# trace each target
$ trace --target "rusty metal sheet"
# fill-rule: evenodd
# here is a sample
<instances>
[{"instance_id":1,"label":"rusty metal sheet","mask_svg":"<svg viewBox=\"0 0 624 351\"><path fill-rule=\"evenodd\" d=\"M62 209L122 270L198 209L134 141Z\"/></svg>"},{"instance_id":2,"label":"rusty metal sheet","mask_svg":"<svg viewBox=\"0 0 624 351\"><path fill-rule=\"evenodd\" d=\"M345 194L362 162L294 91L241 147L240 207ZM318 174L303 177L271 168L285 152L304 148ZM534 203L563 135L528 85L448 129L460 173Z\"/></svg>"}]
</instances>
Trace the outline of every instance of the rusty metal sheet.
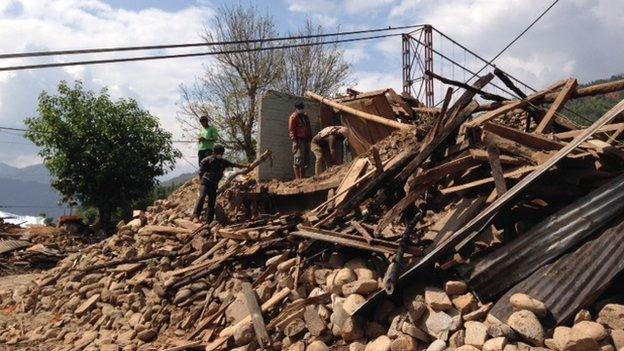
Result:
<instances>
[{"instance_id":1,"label":"rusty metal sheet","mask_svg":"<svg viewBox=\"0 0 624 351\"><path fill-rule=\"evenodd\" d=\"M548 308L549 313L546 319L542 321L545 327L551 328L564 322L573 316L578 309L587 307L592 304L602 291L607 288L615 276L624 270L624 218L619 218L618 223L595 238L587 242L575 251L560 258L553 263L543 267L515 286L501 297L490 312L500 320L505 321L513 311L508 299L512 294L521 292L543 301Z\"/></svg>"},{"instance_id":2,"label":"rusty metal sheet","mask_svg":"<svg viewBox=\"0 0 624 351\"><path fill-rule=\"evenodd\" d=\"M8 252L31 246L33 244L29 242L21 240L0 240L0 254L2 254Z\"/></svg>"},{"instance_id":3,"label":"rusty metal sheet","mask_svg":"<svg viewBox=\"0 0 624 351\"><path fill-rule=\"evenodd\" d=\"M464 276L472 288L482 300L488 300L509 288L541 267L557 258L571 248L602 228L624 211L624 176L620 176L549 217L515 240L476 260L459 269Z\"/></svg>"}]
</instances>

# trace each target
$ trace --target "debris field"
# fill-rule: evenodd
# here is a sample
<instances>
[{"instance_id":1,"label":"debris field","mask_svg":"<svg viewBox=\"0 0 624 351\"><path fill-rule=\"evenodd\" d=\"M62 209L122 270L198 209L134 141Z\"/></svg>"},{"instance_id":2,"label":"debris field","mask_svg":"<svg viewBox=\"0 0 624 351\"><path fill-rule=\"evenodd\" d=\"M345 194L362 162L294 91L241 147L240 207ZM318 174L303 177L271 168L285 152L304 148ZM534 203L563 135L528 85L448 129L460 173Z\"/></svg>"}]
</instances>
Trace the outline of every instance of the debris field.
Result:
<instances>
[{"instance_id":1,"label":"debris field","mask_svg":"<svg viewBox=\"0 0 624 351\"><path fill-rule=\"evenodd\" d=\"M566 117L565 103L571 99L624 90L624 80L579 88L575 79L564 80L533 94L510 101L482 90L496 75L488 73L469 86L460 87L454 100L451 88L440 108L426 108L408 97L392 94L393 115L376 116L397 130L349 163L332 168L324 175L291 182L258 183L250 176L230 182L220 197L220 224L198 224L189 220L198 188L197 179L188 182L165 200L159 200L128 223L120 223L112 237L68 254L57 266L17 290L0 290L0 348L23 350L284 350L301 351L346 350L350 351L469 350L497 351L532 350L621 350L624 346L624 306L621 273L624 268L624 152L621 148L624 102L620 102L598 120L579 125ZM318 193L320 181L326 185L324 202L285 213L265 211L244 199L255 192ZM375 118L347 109L340 99L331 101L331 111L376 123Z\"/></svg>"}]
</instances>

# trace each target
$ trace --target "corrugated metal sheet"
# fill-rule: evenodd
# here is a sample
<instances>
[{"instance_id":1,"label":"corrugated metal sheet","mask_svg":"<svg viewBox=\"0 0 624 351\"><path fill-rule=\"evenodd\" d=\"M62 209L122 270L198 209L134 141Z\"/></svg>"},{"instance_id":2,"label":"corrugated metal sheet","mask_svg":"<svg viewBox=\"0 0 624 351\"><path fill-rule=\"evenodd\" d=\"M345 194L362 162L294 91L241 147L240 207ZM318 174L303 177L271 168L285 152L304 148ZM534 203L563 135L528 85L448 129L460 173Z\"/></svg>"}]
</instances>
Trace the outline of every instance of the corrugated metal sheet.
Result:
<instances>
[{"instance_id":1,"label":"corrugated metal sheet","mask_svg":"<svg viewBox=\"0 0 624 351\"><path fill-rule=\"evenodd\" d=\"M589 305L606 289L614 277L624 269L624 220L620 219L617 225L607 230L598 237L586 243L575 251L560 258L553 263L543 267L515 286L498 300L490 313L505 322L512 312L509 298L512 294L520 292L527 294L544 302L550 312L547 319L543 321L546 327L551 328L573 316L576 311Z\"/></svg>"},{"instance_id":2,"label":"corrugated metal sheet","mask_svg":"<svg viewBox=\"0 0 624 351\"><path fill-rule=\"evenodd\" d=\"M28 247L32 245L30 242L21 240L1 240L0 243L0 254L12 251L26 247Z\"/></svg>"},{"instance_id":3,"label":"corrugated metal sheet","mask_svg":"<svg viewBox=\"0 0 624 351\"><path fill-rule=\"evenodd\" d=\"M475 290L481 299L489 300L496 295L506 290L544 265L552 261L589 236L604 227L611 220L624 211L624 176L620 176L612 181L575 202L542 222L529 231L508 244L478 259L460 270L473 290Z\"/></svg>"}]
</instances>

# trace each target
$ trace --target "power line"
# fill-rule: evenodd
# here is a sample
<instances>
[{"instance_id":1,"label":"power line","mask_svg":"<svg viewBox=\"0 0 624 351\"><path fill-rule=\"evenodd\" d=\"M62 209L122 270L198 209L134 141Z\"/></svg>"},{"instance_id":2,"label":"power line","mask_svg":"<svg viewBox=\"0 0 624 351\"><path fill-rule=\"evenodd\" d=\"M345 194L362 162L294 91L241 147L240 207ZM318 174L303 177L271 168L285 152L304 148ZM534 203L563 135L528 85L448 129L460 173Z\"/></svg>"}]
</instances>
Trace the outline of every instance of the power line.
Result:
<instances>
[{"instance_id":1,"label":"power line","mask_svg":"<svg viewBox=\"0 0 624 351\"><path fill-rule=\"evenodd\" d=\"M28 132L30 130L20 128L4 127L0 126L0 130L18 131L24 132Z\"/></svg>"},{"instance_id":2,"label":"power line","mask_svg":"<svg viewBox=\"0 0 624 351\"><path fill-rule=\"evenodd\" d=\"M244 49L228 50L208 52L179 54L148 56L144 56L125 58L78 61L55 63L27 65L0 67L0 71L11 71L46 68L96 64L100 64L126 62L155 60L190 57L207 56L226 54L274 50L322 45L338 43L352 42L377 39L403 35L399 33L396 34L390 34L373 36L347 39L342 39L311 43L306 43L286 45Z\"/></svg>"},{"instance_id":3,"label":"power line","mask_svg":"<svg viewBox=\"0 0 624 351\"><path fill-rule=\"evenodd\" d=\"M560 1L558 0L554 0L549 7L544 10L537 18L510 42L491 59L479 70L468 80L470 80L476 76L485 69L489 66L499 57L510 47L514 44L525 34L545 15ZM530 86L526 85L527 87L535 92L536 90Z\"/></svg>"},{"instance_id":4,"label":"power line","mask_svg":"<svg viewBox=\"0 0 624 351\"><path fill-rule=\"evenodd\" d=\"M405 26L377 28L362 30L306 35L291 36L257 39L213 42L204 42L158 45L136 46L113 47L105 48L77 49L30 52L4 54L0 54L0 59L48 56L111 52L146 50L197 47L201 47L221 45L228 45L269 42L304 39L329 37L380 32L417 28L424 25L407 25Z\"/></svg>"}]
</instances>

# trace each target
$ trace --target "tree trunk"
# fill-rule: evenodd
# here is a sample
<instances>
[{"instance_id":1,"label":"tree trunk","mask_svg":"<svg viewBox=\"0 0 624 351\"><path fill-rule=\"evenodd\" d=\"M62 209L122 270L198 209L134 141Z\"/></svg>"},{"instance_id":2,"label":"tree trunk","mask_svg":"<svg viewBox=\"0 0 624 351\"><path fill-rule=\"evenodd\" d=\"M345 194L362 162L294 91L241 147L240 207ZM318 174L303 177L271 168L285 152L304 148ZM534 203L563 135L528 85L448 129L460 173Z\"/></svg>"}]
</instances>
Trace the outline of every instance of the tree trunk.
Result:
<instances>
[{"instance_id":1,"label":"tree trunk","mask_svg":"<svg viewBox=\"0 0 624 351\"><path fill-rule=\"evenodd\" d=\"M99 229L104 230L108 233L111 229L111 221L112 211L110 206L106 205L103 205L98 207L98 219L95 225L95 228L99 230Z\"/></svg>"},{"instance_id":2,"label":"tree trunk","mask_svg":"<svg viewBox=\"0 0 624 351\"><path fill-rule=\"evenodd\" d=\"M256 150L255 146L253 142L254 138L253 132L253 128L257 114L256 107L256 97L257 91L254 89L248 89L249 109L249 116L247 117L247 121L243 137L245 145L244 149L248 162L253 162L256 158Z\"/></svg>"}]
</instances>

